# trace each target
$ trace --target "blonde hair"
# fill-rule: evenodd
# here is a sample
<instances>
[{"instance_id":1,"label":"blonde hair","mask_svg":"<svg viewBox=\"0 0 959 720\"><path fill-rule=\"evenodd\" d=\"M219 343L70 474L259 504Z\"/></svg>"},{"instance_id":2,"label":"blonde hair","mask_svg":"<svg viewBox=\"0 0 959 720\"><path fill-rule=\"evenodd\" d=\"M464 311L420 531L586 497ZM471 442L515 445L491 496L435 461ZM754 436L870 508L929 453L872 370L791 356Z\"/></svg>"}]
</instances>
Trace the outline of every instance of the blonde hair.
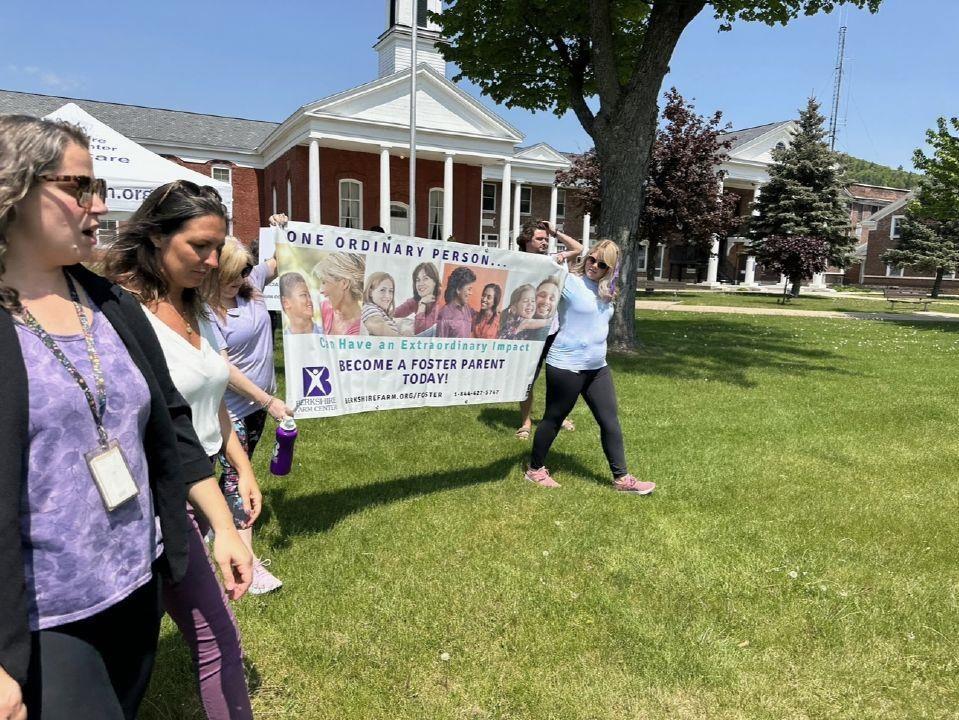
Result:
<instances>
[{"instance_id":1,"label":"blonde hair","mask_svg":"<svg viewBox=\"0 0 959 720\"><path fill-rule=\"evenodd\" d=\"M321 280L325 278L336 280L345 280L349 283L347 290L352 298L358 303L362 300L364 292L365 257L361 255L352 253L333 252L315 264L312 272Z\"/></svg>"},{"instance_id":2,"label":"blonde hair","mask_svg":"<svg viewBox=\"0 0 959 720\"><path fill-rule=\"evenodd\" d=\"M598 284L598 294L604 302L612 302L618 294L619 289L618 284L619 265L621 258L621 251L618 245L609 239L604 239L592 246L570 269L571 273L582 276L585 274L585 264L587 256L597 256L610 267ZM615 279L617 286L612 286Z\"/></svg>"},{"instance_id":3,"label":"blonde hair","mask_svg":"<svg viewBox=\"0 0 959 720\"><path fill-rule=\"evenodd\" d=\"M363 295L363 299L365 303L376 304L372 298L372 292L379 284L385 280L389 280L394 289L394 300L395 298L395 290L396 284L394 278L389 273L383 272L373 272L367 280ZM392 318L394 311L394 304L392 301L389 308L386 312L388 316Z\"/></svg>"},{"instance_id":4,"label":"blonde hair","mask_svg":"<svg viewBox=\"0 0 959 720\"><path fill-rule=\"evenodd\" d=\"M220 290L241 278L244 270L254 264L254 258L249 248L236 237L227 235L218 258L218 267L209 273L205 280L203 294L208 297L210 306L221 315L226 309L222 304L220 298ZM246 300L260 293L245 278L238 294Z\"/></svg>"},{"instance_id":5,"label":"blonde hair","mask_svg":"<svg viewBox=\"0 0 959 720\"><path fill-rule=\"evenodd\" d=\"M0 278L5 273L5 256L8 245L6 235L8 227L16 219L15 205L22 200L39 181L39 176L56 170L61 164L65 150L71 142L85 149L89 149L89 139L82 129L65 121L52 121L24 115L0 116ZM17 290L0 283L0 307L18 313L22 308Z\"/></svg>"}]
</instances>

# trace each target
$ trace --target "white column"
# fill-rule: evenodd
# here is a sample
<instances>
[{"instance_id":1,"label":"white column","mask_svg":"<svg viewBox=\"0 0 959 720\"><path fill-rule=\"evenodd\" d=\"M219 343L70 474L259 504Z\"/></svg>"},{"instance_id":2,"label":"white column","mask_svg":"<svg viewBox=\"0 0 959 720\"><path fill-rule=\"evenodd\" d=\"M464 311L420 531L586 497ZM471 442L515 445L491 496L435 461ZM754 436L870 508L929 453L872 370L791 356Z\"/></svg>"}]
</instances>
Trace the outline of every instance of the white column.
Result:
<instances>
[{"instance_id":1,"label":"white column","mask_svg":"<svg viewBox=\"0 0 959 720\"><path fill-rule=\"evenodd\" d=\"M549 221L555 229L557 222L558 189L555 183L551 187ZM549 251L551 254L556 252L556 239L554 236L550 236L549 243Z\"/></svg>"},{"instance_id":2,"label":"white column","mask_svg":"<svg viewBox=\"0 0 959 720\"><path fill-rule=\"evenodd\" d=\"M453 235L453 153L446 153L444 165L444 182L443 205L443 226L442 235L444 241Z\"/></svg>"},{"instance_id":3,"label":"white column","mask_svg":"<svg viewBox=\"0 0 959 720\"><path fill-rule=\"evenodd\" d=\"M499 215L499 247L502 249L509 249L510 245L509 241L510 221L510 207L511 165L509 160L506 160L503 169Z\"/></svg>"},{"instance_id":4,"label":"white column","mask_svg":"<svg viewBox=\"0 0 959 720\"><path fill-rule=\"evenodd\" d=\"M719 251L720 245L719 237L714 235L713 238L708 262L706 284L709 285L716 285L718 278Z\"/></svg>"},{"instance_id":5,"label":"white column","mask_svg":"<svg viewBox=\"0 0 959 720\"><path fill-rule=\"evenodd\" d=\"M316 224L321 222L320 187L319 143L316 138L310 140L309 151L308 181L309 203L309 222Z\"/></svg>"},{"instance_id":6,"label":"white column","mask_svg":"<svg viewBox=\"0 0 959 720\"><path fill-rule=\"evenodd\" d=\"M387 234L391 233L391 221L390 206L391 202L390 189L390 153L388 147L382 146L380 157L380 193L379 216L379 224Z\"/></svg>"},{"instance_id":7,"label":"white column","mask_svg":"<svg viewBox=\"0 0 959 720\"><path fill-rule=\"evenodd\" d=\"M828 290L828 287L826 283L826 276L825 271L821 273L815 273L813 276L811 285L809 287L810 290L822 291L823 290Z\"/></svg>"},{"instance_id":8,"label":"white column","mask_svg":"<svg viewBox=\"0 0 959 720\"><path fill-rule=\"evenodd\" d=\"M583 215L583 223L582 238L581 240L583 247L581 255L587 254L590 246L590 237L591 217L589 213Z\"/></svg>"},{"instance_id":9,"label":"white column","mask_svg":"<svg viewBox=\"0 0 959 720\"><path fill-rule=\"evenodd\" d=\"M755 273L756 257L752 255L748 255L746 261L745 274L744 281L742 285L744 287L757 287L758 285L755 281Z\"/></svg>"},{"instance_id":10,"label":"white column","mask_svg":"<svg viewBox=\"0 0 959 720\"><path fill-rule=\"evenodd\" d=\"M522 184L518 180L515 185L513 204L512 229L512 237L510 245L510 249L517 249L517 244L520 231L520 209Z\"/></svg>"}]
</instances>

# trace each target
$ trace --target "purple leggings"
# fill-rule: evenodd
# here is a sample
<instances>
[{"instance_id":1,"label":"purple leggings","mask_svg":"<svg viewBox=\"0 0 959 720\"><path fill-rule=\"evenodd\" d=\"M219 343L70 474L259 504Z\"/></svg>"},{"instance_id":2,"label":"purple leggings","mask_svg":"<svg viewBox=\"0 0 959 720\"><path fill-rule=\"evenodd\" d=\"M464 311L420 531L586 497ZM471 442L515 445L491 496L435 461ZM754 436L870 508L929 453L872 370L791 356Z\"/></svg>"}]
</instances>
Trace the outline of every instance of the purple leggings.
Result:
<instances>
[{"instance_id":1,"label":"purple leggings","mask_svg":"<svg viewBox=\"0 0 959 720\"><path fill-rule=\"evenodd\" d=\"M163 607L175 622L189 646L198 678L201 700L208 720L247 720L253 717L244 671L240 635L236 620L209 559L198 522L190 508L189 513L195 530L189 534L189 562L186 575L180 583L175 584L165 581L163 587Z\"/></svg>"}]
</instances>

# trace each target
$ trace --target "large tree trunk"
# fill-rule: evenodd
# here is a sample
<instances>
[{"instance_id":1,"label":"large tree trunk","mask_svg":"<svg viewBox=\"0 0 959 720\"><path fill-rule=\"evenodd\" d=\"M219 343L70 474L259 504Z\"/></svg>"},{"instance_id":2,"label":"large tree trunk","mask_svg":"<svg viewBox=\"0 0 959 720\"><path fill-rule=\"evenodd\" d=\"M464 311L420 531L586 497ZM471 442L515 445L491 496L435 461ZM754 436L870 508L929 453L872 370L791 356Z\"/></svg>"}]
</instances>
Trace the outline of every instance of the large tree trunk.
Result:
<instances>
[{"instance_id":1,"label":"large tree trunk","mask_svg":"<svg viewBox=\"0 0 959 720\"><path fill-rule=\"evenodd\" d=\"M938 298L941 290L942 281L944 276L945 268L943 267L939 267L936 272L936 276L934 282L931 292L931 298Z\"/></svg>"},{"instance_id":2,"label":"large tree trunk","mask_svg":"<svg viewBox=\"0 0 959 720\"><path fill-rule=\"evenodd\" d=\"M705 6L705 0L675 0L654 3L645 31L643 47L628 83L620 84L614 58L614 43L610 29L611 3L607 0L590 0L590 12L593 25L593 45L596 82L600 99L600 110L591 121L582 123L594 141L601 175L601 213L599 231L600 238L614 240L623 251L620 272L620 287L610 328L609 347L615 351L628 352L635 350L635 298L638 244L637 233L644 200L644 188L652 144L657 130L658 108L657 99L671 56L684 29ZM581 107L577 114L583 119L585 115Z\"/></svg>"},{"instance_id":3,"label":"large tree trunk","mask_svg":"<svg viewBox=\"0 0 959 720\"><path fill-rule=\"evenodd\" d=\"M790 293L792 297L799 297L801 288L802 275L797 273L790 276L789 281L791 284L791 291Z\"/></svg>"}]
</instances>

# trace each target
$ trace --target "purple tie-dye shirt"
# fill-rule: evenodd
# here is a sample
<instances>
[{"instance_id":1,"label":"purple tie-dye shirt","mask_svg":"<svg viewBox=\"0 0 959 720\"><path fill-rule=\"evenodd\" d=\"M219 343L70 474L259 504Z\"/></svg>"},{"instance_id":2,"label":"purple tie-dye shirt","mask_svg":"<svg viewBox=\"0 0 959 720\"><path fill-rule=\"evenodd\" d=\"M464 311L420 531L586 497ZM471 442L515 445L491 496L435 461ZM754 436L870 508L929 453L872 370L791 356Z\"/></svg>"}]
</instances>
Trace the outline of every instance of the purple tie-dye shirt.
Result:
<instances>
[{"instance_id":1,"label":"purple tie-dye shirt","mask_svg":"<svg viewBox=\"0 0 959 720\"><path fill-rule=\"evenodd\" d=\"M31 631L52 627L90 617L118 602L150 580L152 563L158 555L158 539L143 443L150 406L149 388L119 336L104 316L96 310L92 328L106 383L107 402L104 423L109 438L118 440L140 492L138 496L110 512L106 511L83 455L98 446L98 436L90 408L81 389L53 354L29 328L17 323L17 331L29 381L29 451L20 500L21 535ZM82 375L95 396L95 383L83 335L53 336L62 350Z\"/></svg>"}]
</instances>

